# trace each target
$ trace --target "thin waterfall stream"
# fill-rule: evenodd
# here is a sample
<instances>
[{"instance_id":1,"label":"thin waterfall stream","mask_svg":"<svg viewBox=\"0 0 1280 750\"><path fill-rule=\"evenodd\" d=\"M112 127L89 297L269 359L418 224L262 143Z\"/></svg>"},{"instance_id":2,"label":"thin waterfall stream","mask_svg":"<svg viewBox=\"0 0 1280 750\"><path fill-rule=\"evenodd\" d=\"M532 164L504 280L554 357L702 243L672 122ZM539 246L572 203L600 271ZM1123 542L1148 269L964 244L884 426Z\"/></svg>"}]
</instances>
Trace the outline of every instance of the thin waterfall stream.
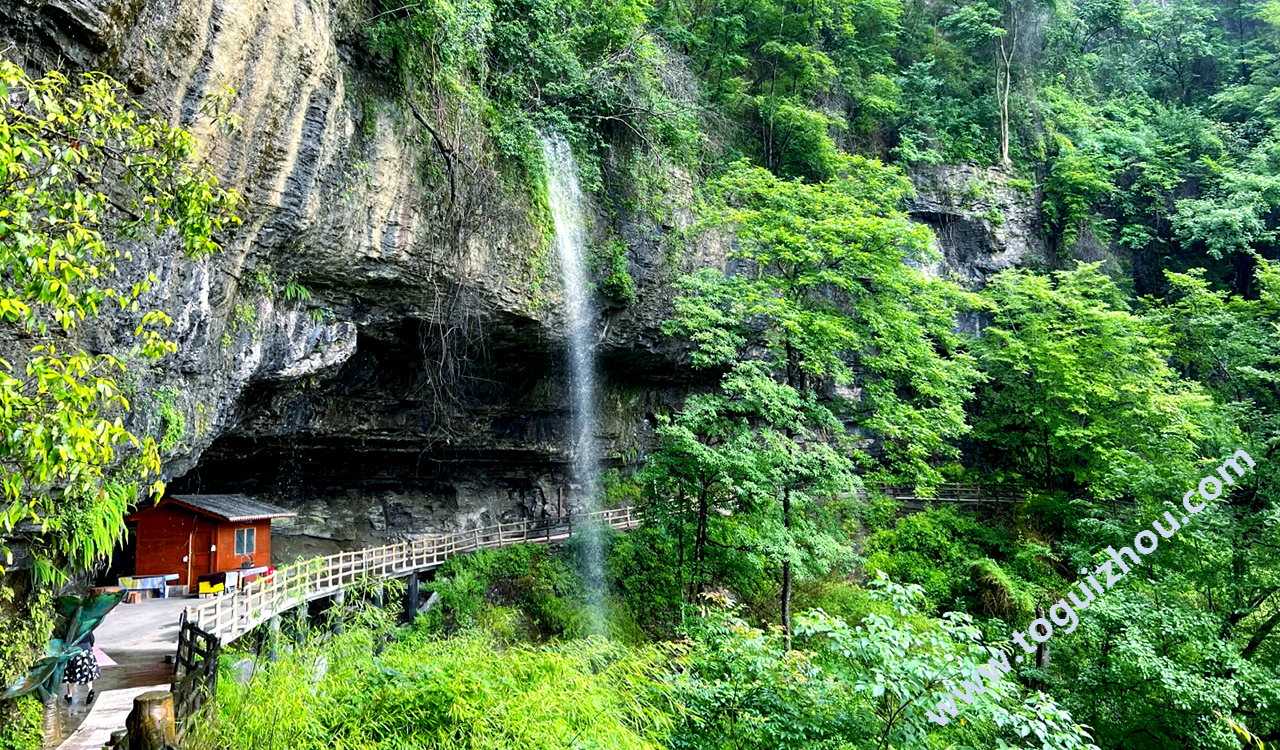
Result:
<instances>
[{"instance_id":1,"label":"thin waterfall stream","mask_svg":"<svg viewBox=\"0 0 1280 750\"><path fill-rule=\"evenodd\" d=\"M595 312L591 303L586 271L586 235L582 213L582 196L576 163L569 145L555 130L542 134L543 150L548 172L548 200L554 222L557 249L562 271L569 350L570 387L572 395L572 473L581 493L579 505L582 512L599 510L598 464L594 334ZM602 530L595 524L585 524L580 533L583 545L583 562L591 617L590 630L595 634L605 634Z\"/></svg>"}]
</instances>

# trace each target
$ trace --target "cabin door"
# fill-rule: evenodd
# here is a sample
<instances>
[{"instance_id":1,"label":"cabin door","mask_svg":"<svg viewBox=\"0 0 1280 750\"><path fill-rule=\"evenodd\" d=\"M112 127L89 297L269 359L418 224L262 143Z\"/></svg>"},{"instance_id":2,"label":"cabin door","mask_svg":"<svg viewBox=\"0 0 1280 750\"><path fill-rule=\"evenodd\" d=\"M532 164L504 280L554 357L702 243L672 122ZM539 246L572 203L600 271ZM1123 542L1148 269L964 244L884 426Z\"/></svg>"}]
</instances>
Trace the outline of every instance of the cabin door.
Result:
<instances>
[{"instance_id":1,"label":"cabin door","mask_svg":"<svg viewBox=\"0 0 1280 750\"><path fill-rule=\"evenodd\" d=\"M213 545L212 533L208 531L196 531L191 534L190 541L188 576L188 585L195 588L197 577L213 572L213 556L209 548Z\"/></svg>"}]
</instances>

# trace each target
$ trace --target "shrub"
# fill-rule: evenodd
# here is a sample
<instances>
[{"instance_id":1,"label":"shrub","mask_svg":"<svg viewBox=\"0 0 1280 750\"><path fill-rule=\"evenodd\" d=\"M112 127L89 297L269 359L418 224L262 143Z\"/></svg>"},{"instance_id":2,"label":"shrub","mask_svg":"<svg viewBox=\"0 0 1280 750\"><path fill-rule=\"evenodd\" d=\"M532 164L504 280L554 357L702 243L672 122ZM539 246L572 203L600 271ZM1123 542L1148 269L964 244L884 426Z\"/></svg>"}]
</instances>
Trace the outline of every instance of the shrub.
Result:
<instances>
[{"instance_id":1,"label":"shrub","mask_svg":"<svg viewBox=\"0 0 1280 750\"><path fill-rule=\"evenodd\" d=\"M472 630L441 640L421 626L394 632L400 638L375 655L386 633L374 628L355 627L323 644L314 638L282 654L279 663L260 665L245 685L238 684L229 669L237 655L225 655L213 718L194 726L184 746L192 750L327 750L334 747L376 750L427 747L437 750L492 750L515 747L531 750L560 750L566 746L645 750L657 750L671 726L666 687L660 678L667 654L656 647L631 648L597 638L544 646L505 646L482 631Z\"/></svg>"},{"instance_id":2,"label":"shrub","mask_svg":"<svg viewBox=\"0 0 1280 750\"><path fill-rule=\"evenodd\" d=\"M42 727L43 710L41 702L33 695L28 695L11 702L0 702L0 750L38 750L44 746Z\"/></svg>"}]
</instances>

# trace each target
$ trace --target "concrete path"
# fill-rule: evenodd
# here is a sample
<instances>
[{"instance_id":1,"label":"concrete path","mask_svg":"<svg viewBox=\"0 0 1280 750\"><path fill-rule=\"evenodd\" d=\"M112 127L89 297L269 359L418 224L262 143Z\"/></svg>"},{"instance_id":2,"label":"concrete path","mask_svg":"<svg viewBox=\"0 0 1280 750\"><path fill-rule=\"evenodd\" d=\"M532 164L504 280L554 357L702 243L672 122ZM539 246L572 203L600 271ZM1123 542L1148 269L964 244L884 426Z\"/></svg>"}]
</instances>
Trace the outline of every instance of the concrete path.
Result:
<instances>
[{"instance_id":1,"label":"concrete path","mask_svg":"<svg viewBox=\"0 0 1280 750\"><path fill-rule=\"evenodd\" d=\"M166 658L175 655L182 610L193 600L175 598L171 599L147 599L137 604L118 604L95 631L96 646L117 664L101 667L101 678L93 684L98 695L93 704L85 707L86 686L74 686L72 704L56 698L56 716L48 734L49 746L62 750L99 750L112 731L123 728L135 695L148 690L168 689L173 676L173 665L166 663Z\"/></svg>"},{"instance_id":2,"label":"concrete path","mask_svg":"<svg viewBox=\"0 0 1280 750\"><path fill-rule=\"evenodd\" d=\"M119 665L102 670L102 678L96 686L101 690L110 690L157 684L168 684L172 679L173 665L165 663L165 657L175 655L182 610L194 600L174 598L170 599L147 599L137 604L120 604L108 614L104 621L95 631L96 645Z\"/></svg>"}]
</instances>

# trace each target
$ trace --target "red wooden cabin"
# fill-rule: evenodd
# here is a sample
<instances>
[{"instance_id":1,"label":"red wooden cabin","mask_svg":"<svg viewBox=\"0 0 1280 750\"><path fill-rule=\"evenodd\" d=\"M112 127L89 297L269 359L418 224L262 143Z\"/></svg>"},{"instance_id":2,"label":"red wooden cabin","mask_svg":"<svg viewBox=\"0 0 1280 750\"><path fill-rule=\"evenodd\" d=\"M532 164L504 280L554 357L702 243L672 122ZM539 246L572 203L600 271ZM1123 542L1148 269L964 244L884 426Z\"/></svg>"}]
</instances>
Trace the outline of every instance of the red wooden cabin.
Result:
<instances>
[{"instance_id":1,"label":"red wooden cabin","mask_svg":"<svg viewBox=\"0 0 1280 750\"><path fill-rule=\"evenodd\" d=\"M152 506L135 512L126 519L137 524L136 576L179 575L177 585L191 586L200 575L249 567L268 566L271 562L271 519L297 515L280 507L257 501L245 495L168 495Z\"/></svg>"}]
</instances>

